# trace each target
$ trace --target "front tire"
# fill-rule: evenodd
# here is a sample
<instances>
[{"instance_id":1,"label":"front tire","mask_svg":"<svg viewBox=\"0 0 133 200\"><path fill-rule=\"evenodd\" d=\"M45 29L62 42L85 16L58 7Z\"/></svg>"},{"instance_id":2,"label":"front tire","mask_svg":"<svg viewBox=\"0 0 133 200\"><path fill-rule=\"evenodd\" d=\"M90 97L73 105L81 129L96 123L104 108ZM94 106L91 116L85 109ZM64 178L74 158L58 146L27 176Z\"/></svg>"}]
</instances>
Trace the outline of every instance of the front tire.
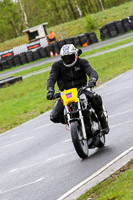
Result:
<instances>
[{"instance_id":1,"label":"front tire","mask_svg":"<svg viewBox=\"0 0 133 200\"><path fill-rule=\"evenodd\" d=\"M84 159L88 157L88 147L87 140L83 138L83 134L82 131L81 126L78 121L75 121L71 123L71 135L74 146L77 153L80 158Z\"/></svg>"}]
</instances>

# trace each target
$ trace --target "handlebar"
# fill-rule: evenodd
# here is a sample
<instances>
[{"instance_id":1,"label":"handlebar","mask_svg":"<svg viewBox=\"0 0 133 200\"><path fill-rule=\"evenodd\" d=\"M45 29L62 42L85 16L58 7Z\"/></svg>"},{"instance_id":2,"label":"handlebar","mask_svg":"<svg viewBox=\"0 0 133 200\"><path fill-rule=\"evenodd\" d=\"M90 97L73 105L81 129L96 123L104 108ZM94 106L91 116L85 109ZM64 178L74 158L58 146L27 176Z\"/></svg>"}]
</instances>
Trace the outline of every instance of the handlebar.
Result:
<instances>
[{"instance_id":1,"label":"handlebar","mask_svg":"<svg viewBox=\"0 0 133 200\"><path fill-rule=\"evenodd\" d=\"M92 93L92 88L89 87L89 86L86 86L82 87L78 90L79 96L81 92L86 89L90 90ZM54 100L61 97L61 93L59 91L57 94L56 92L53 96L53 100Z\"/></svg>"},{"instance_id":2,"label":"handlebar","mask_svg":"<svg viewBox=\"0 0 133 200\"><path fill-rule=\"evenodd\" d=\"M83 90L88 90L92 92L92 88L91 88L88 86L83 86L85 87L81 87L78 91L79 96L80 94Z\"/></svg>"},{"instance_id":3,"label":"handlebar","mask_svg":"<svg viewBox=\"0 0 133 200\"><path fill-rule=\"evenodd\" d=\"M53 100L59 98L61 96L60 92L53 95Z\"/></svg>"}]
</instances>

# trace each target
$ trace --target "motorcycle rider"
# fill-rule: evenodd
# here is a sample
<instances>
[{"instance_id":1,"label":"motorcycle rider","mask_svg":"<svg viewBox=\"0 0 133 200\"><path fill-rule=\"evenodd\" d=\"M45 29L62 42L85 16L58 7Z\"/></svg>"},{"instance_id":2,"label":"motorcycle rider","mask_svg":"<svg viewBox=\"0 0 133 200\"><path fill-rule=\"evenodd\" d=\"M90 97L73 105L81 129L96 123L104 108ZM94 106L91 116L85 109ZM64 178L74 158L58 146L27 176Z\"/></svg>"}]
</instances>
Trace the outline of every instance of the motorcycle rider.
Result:
<instances>
[{"instance_id":1,"label":"motorcycle rider","mask_svg":"<svg viewBox=\"0 0 133 200\"><path fill-rule=\"evenodd\" d=\"M86 59L82 59L78 56L83 52L79 49L76 49L74 45L72 44L67 44L62 47L60 52L61 58L61 60L55 62L52 66L47 83L47 97L48 101L53 99L54 92L54 88L56 81L60 91L66 90L71 88L75 88L79 89L80 87L85 86L87 85L87 76L89 76L89 80L88 87L92 88L95 86L98 79L98 75L96 71L94 70ZM104 133L108 135L109 129L106 113L103 104L101 96L93 92L90 92L92 93L86 91L85 93L97 115ZM60 98L58 98L56 102L50 115L50 120L54 122L55 123L61 123L65 124L66 123L64 119L64 106Z\"/></svg>"}]
</instances>

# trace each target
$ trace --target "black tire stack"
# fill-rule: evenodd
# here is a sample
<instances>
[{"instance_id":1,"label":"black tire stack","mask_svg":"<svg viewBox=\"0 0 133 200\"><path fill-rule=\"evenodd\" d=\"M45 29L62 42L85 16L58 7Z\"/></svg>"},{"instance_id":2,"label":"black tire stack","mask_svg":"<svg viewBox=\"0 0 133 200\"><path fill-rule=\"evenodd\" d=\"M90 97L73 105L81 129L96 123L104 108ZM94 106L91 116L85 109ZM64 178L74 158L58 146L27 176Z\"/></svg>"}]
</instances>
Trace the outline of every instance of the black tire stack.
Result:
<instances>
[{"instance_id":1,"label":"black tire stack","mask_svg":"<svg viewBox=\"0 0 133 200\"><path fill-rule=\"evenodd\" d=\"M30 51L26 53L26 56L27 60L29 63L34 61L33 56L33 55L32 51Z\"/></svg>"},{"instance_id":2,"label":"black tire stack","mask_svg":"<svg viewBox=\"0 0 133 200\"><path fill-rule=\"evenodd\" d=\"M114 23L117 30L118 34L124 34L126 31L123 26L121 19L120 21L115 21Z\"/></svg>"},{"instance_id":3,"label":"black tire stack","mask_svg":"<svg viewBox=\"0 0 133 200\"><path fill-rule=\"evenodd\" d=\"M32 52L33 58L34 61L40 59L41 57L38 50L36 50Z\"/></svg>"},{"instance_id":4,"label":"black tire stack","mask_svg":"<svg viewBox=\"0 0 133 200\"><path fill-rule=\"evenodd\" d=\"M108 29L106 25L104 26L99 29L100 31L100 36L101 40L103 40L107 39L111 37Z\"/></svg>"},{"instance_id":5,"label":"black tire stack","mask_svg":"<svg viewBox=\"0 0 133 200\"><path fill-rule=\"evenodd\" d=\"M61 49L63 45L67 44L66 43L66 41L65 40L61 40L58 42L59 48L60 49Z\"/></svg>"},{"instance_id":6,"label":"black tire stack","mask_svg":"<svg viewBox=\"0 0 133 200\"><path fill-rule=\"evenodd\" d=\"M80 42L80 46L82 46L86 43L89 44L90 42L89 43L89 39L87 35L88 34L80 34L79 37Z\"/></svg>"},{"instance_id":7,"label":"black tire stack","mask_svg":"<svg viewBox=\"0 0 133 200\"><path fill-rule=\"evenodd\" d=\"M133 16L129 16L129 21L131 29L133 29Z\"/></svg>"},{"instance_id":8,"label":"black tire stack","mask_svg":"<svg viewBox=\"0 0 133 200\"><path fill-rule=\"evenodd\" d=\"M76 48L81 46L80 40L79 36L74 36L73 39L74 44Z\"/></svg>"},{"instance_id":9,"label":"black tire stack","mask_svg":"<svg viewBox=\"0 0 133 200\"><path fill-rule=\"evenodd\" d=\"M21 63L19 55L15 55L13 58L14 65L17 66L22 65L22 63Z\"/></svg>"},{"instance_id":10,"label":"black tire stack","mask_svg":"<svg viewBox=\"0 0 133 200\"><path fill-rule=\"evenodd\" d=\"M2 70L10 68L8 64L7 65L7 60L1 60L0 63L0 69Z\"/></svg>"},{"instance_id":11,"label":"black tire stack","mask_svg":"<svg viewBox=\"0 0 133 200\"><path fill-rule=\"evenodd\" d=\"M23 65L27 63L29 63L39 59L42 58L50 57L52 52L52 56L56 56L60 54L60 51L63 45L68 44L74 44L76 48L77 47L80 47L84 45L84 44L89 45L98 42L98 40L95 33L94 32L90 33L89 32L87 33L81 34L79 35L64 39L65 40L58 41L48 45L49 46L43 47L41 47L36 50L31 50L27 52L23 52L23 53L11 56L4 58L3 57L1 61L0 59L0 71L13 67Z\"/></svg>"},{"instance_id":12,"label":"black tire stack","mask_svg":"<svg viewBox=\"0 0 133 200\"><path fill-rule=\"evenodd\" d=\"M11 76L3 79L0 79L0 88L3 88L11 85L17 82L22 81L22 76L15 77Z\"/></svg>"},{"instance_id":13,"label":"black tire stack","mask_svg":"<svg viewBox=\"0 0 133 200\"><path fill-rule=\"evenodd\" d=\"M11 56L6 59L8 60L6 60L9 67L10 68L15 66L13 59L13 56Z\"/></svg>"},{"instance_id":14,"label":"black tire stack","mask_svg":"<svg viewBox=\"0 0 133 200\"><path fill-rule=\"evenodd\" d=\"M131 29L130 23L129 22L129 18L125 18L121 20L124 28L126 32L130 31Z\"/></svg>"},{"instance_id":15,"label":"black tire stack","mask_svg":"<svg viewBox=\"0 0 133 200\"><path fill-rule=\"evenodd\" d=\"M23 65L27 63L28 62L25 51L24 53L19 54L21 64Z\"/></svg>"},{"instance_id":16,"label":"black tire stack","mask_svg":"<svg viewBox=\"0 0 133 200\"><path fill-rule=\"evenodd\" d=\"M54 42L52 45L54 55L56 55L56 56L60 53L60 49L59 44L58 42Z\"/></svg>"},{"instance_id":17,"label":"black tire stack","mask_svg":"<svg viewBox=\"0 0 133 200\"><path fill-rule=\"evenodd\" d=\"M115 24L115 22L112 22L106 25L109 31L110 36L112 37L116 37L118 34Z\"/></svg>"},{"instance_id":18,"label":"black tire stack","mask_svg":"<svg viewBox=\"0 0 133 200\"><path fill-rule=\"evenodd\" d=\"M39 53L42 59L43 58L48 57L48 55L46 50L47 49L42 47L38 49Z\"/></svg>"},{"instance_id":19,"label":"black tire stack","mask_svg":"<svg viewBox=\"0 0 133 200\"><path fill-rule=\"evenodd\" d=\"M118 21L110 22L112 23L107 24L99 29L100 31L100 36L101 40L103 40L113 37L115 37L120 34L123 34L131 30L133 30L133 16L129 16L129 17L122 19Z\"/></svg>"},{"instance_id":20,"label":"black tire stack","mask_svg":"<svg viewBox=\"0 0 133 200\"><path fill-rule=\"evenodd\" d=\"M70 38L66 38L65 41L66 44L73 44L74 42L73 38L71 36Z\"/></svg>"},{"instance_id":21,"label":"black tire stack","mask_svg":"<svg viewBox=\"0 0 133 200\"><path fill-rule=\"evenodd\" d=\"M89 38L90 44L97 43L98 41L97 37L95 32L91 32L90 34L89 32Z\"/></svg>"}]
</instances>

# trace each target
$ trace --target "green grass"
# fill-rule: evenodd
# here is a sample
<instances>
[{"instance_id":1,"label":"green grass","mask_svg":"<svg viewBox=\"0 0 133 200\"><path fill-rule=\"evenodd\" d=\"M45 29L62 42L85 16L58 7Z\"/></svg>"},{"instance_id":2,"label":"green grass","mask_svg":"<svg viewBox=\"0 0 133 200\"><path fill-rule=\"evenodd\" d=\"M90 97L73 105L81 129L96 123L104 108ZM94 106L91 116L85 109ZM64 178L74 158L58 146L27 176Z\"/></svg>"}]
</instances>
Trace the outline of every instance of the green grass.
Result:
<instances>
[{"instance_id":1,"label":"green grass","mask_svg":"<svg viewBox=\"0 0 133 200\"><path fill-rule=\"evenodd\" d=\"M116 40L115 43L111 44L109 44L105 46L95 49L85 52L84 51L80 57L83 57L95 54L96 53L102 52L108 50L118 47L122 45L127 44L131 42L133 42L133 38L129 38L131 39L127 39L117 42Z\"/></svg>"},{"instance_id":2,"label":"green grass","mask_svg":"<svg viewBox=\"0 0 133 200\"><path fill-rule=\"evenodd\" d=\"M117 7L113 7L109 9L91 15L94 20L96 23L96 28L91 31L95 31L99 40L100 40L100 35L99 28L104 25L108 23L113 21L122 19L131 15L133 15L133 1L131 1L123 4ZM86 17L83 17L76 20L55 26L47 28L48 32L51 30L55 32L58 38L62 39L60 36L60 32L63 36L63 38L72 37L70 36L75 36L82 33L88 32L87 28L86 27ZM10 40L3 43L0 43L0 51L3 51L11 48L15 46L22 45L20 44L28 43L27 38L24 36L16 38Z\"/></svg>"},{"instance_id":3,"label":"green grass","mask_svg":"<svg viewBox=\"0 0 133 200\"><path fill-rule=\"evenodd\" d=\"M133 160L131 160L128 164L109 177L109 178L102 182L97 185L80 197L78 200L87 200L88 198L92 198L92 200L132 200L133 198Z\"/></svg>"},{"instance_id":4,"label":"green grass","mask_svg":"<svg viewBox=\"0 0 133 200\"><path fill-rule=\"evenodd\" d=\"M52 108L52 107L54 103L53 100L50 104L46 99L46 81L48 77L48 72L41 74L28 78L27 79L23 81L6 88L2 88L0 91L0 132L3 132L31 119L43 113Z\"/></svg>"},{"instance_id":5,"label":"green grass","mask_svg":"<svg viewBox=\"0 0 133 200\"><path fill-rule=\"evenodd\" d=\"M40 70L46 69L51 66L53 62L49 62L51 63L47 63L36 67L30 68L32 69L27 69L16 73L12 75L15 77L18 76L22 75L20 76L22 76L30 74L34 72L34 73L37 72L42 71Z\"/></svg>"},{"instance_id":6,"label":"green grass","mask_svg":"<svg viewBox=\"0 0 133 200\"><path fill-rule=\"evenodd\" d=\"M116 40L115 43L111 44L105 44L107 45L96 49L95 49L84 52L82 54L80 57L82 58L83 57L92 55L96 53L111 49L117 47L121 46L122 45L127 44L133 41L133 38L128 38L130 39L125 38L124 40L120 41L117 42ZM14 74L13 75L13 76L17 76L22 75L22 76L27 75L33 72L38 72L40 70L47 68L52 65L53 62L49 63L47 63L43 65L35 67L28 69L26 69L20 72L18 72ZM0 74L1 74L6 71L12 71L14 69L19 68L25 66L23 65L21 66L15 67L1 71ZM28 63L31 64L35 62L30 62L32 63ZM40 60L36 61L37 62ZM5 77L7 77L6 75ZM11 73L12 75L12 72Z\"/></svg>"},{"instance_id":7,"label":"green grass","mask_svg":"<svg viewBox=\"0 0 133 200\"><path fill-rule=\"evenodd\" d=\"M46 101L46 82L48 78L49 71L44 73L33 76L25 79L21 82L15 84L9 87L0 89L0 133L10 129L19 125L45 112L51 109L54 105L54 101ZM98 85L99 85L107 81L128 70L133 68L133 46L126 48L95 57L89 59L90 64L95 68L99 75Z\"/></svg>"},{"instance_id":8,"label":"green grass","mask_svg":"<svg viewBox=\"0 0 133 200\"><path fill-rule=\"evenodd\" d=\"M10 68L0 71L0 74L4 73L2 72L12 71L13 69L17 69L22 67L23 69L23 66L30 65L28 64L33 64L43 60L46 60L48 58L43 58L39 59L35 61L28 63L27 63L23 65L17 66L13 66L15 67ZM35 70L33 69L32 67L31 72ZM39 66L41 70L41 66L43 65ZM49 64L51 64L50 62ZM46 64L46 66L47 66L47 65Z\"/></svg>"}]
</instances>

